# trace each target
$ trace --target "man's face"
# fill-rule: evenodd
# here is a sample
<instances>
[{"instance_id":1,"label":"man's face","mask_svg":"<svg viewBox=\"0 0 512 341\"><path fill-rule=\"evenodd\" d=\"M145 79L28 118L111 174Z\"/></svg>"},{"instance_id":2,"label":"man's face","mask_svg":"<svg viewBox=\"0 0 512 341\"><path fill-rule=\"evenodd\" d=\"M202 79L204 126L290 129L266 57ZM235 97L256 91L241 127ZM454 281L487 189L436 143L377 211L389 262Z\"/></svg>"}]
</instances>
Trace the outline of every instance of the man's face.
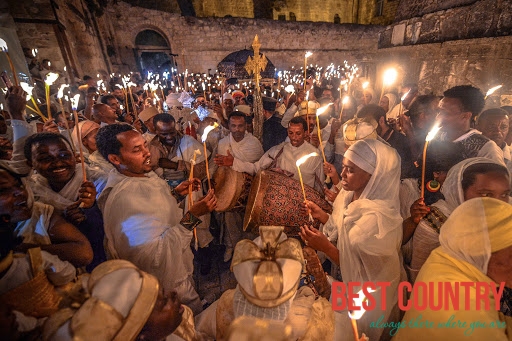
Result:
<instances>
[{"instance_id":1,"label":"man's face","mask_svg":"<svg viewBox=\"0 0 512 341\"><path fill-rule=\"evenodd\" d=\"M57 141L46 141L35 143L32 147L32 156L31 165L37 172L51 183L64 184L68 182L73 176L75 172L76 160L68 145L60 139Z\"/></svg>"},{"instance_id":2,"label":"man's face","mask_svg":"<svg viewBox=\"0 0 512 341\"><path fill-rule=\"evenodd\" d=\"M311 133L313 130L314 125L315 127L316 121L316 114L311 114L311 113L308 115L301 115L308 124L309 130L310 131L305 133ZM322 114L325 115L326 115L326 113Z\"/></svg>"},{"instance_id":3,"label":"man's face","mask_svg":"<svg viewBox=\"0 0 512 341\"><path fill-rule=\"evenodd\" d=\"M102 104L100 108L100 114L102 118L109 120L116 120L118 117L116 111L111 107L105 104Z\"/></svg>"},{"instance_id":4,"label":"man's face","mask_svg":"<svg viewBox=\"0 0 512 341\"><path fill-rule=\"evenodd\" d=\"M227 109L231 109L232 112L234 108L234 104L233 100L229 99L225 99L223 102L225 108Z\"/></svg>"},{"instance_id":5,"label":"man's face","mask_svg":"<svg viewBox=\"0 0 512 341\"><path fill-rule=\"evenodd\" d=\"M437 119L438 119L440 126L442 126L443 131L449 132L458 131L464 130L471 117L471 112L465 112L463 109L459 99L455 98L449 98L445 97L439 102Z\"/></svg>"},{"instance_id":6,"label":"man's face","mask_svg":"<svg viewBox=\"0 0 512 341\"><path fill-rule=\"evenodd\" d=\"M328 98L332 103L334 100L334 98L331 90L329 89L325 89L327 90L323 90L322 94L322 98Z\"/></svg>"},{"instance_id":7,"label":"man's face","mask_svg":"<svg viewBox=\"0 0 512 341\"><path fill-rule=\"evenodd\" d=\"M206 101L205 97L201 96L199 96L199 98L198 96L194 102L194 108L197 108L202 105L202 106L206 106Z\"/></svg>"},{"instance_id":8,"label":"man's face","mask_svg":"<svg viewBox=\"0 0 512 341\"><path fill-rule=\"evenodd\" d=\"M91 153L97 150L96 140L96 136L99 130L99 128L97 128L90 132L84 137L82 137L82 142L83 144Z\"/></svg>"},{"instance_id":9,"label":"man's face","mask_svg":"<svg viewBox=\"0 0 512 341\"><path fill-rule=\"evenodd\" d=\"M244 117L240 117L234 116L236 117L231 117L229 120L229 129L233 137L233 138L236 142L240 142L244 137L247 126L246 121Z\"/></svg>"},{"instance_id":10,"label":"man's face","mask_svg":"<svg viewBox=\"0 0 512 341\"><path fill-rule=\"evenodd\" d=\"M119 101L115 98L112 98L107 101L107 105L117 112L120 111L120 105Z\"/></svg>"},{"instance_id":11,"label":"man's face","mask_svg":"<svg viewBox=\"0 0 512 341\"><path fill-rule=\"evenodd\" d=\"M118 99L122 99L124 98L124 94L122 89L120 89L116 88L116 90L115 88L112 94Z\"/></svg>"},{"instance_id":12,"label":"man's face","mask_svg":"<svg viewBox=\"0 0 512 341\"><path fill-rule=\"evenodd\" d=\"M509 121L508 116L505 115L501 116L493 116L485 118L478 122L478 128L482 133L482 134L495 142L501 148L509 131Z\"/></svg>"},{"instance_id":13,"label":"man's face","mask_svg":"<svg viewBox=\"0 0 512 341\"><path fill-rule=\"evenodd\" d=\"M118 134L117 138L122 145L119 155L109 155L109 160L118 168L119 172L127 176L137 177L141 177L152 170L150 159L151 155L147 147L147 143L139 132L133 130Z\"/></svg>"},{"instance_id":14,"label":"man's face","mask_svg":"<svg viewBox=\"0 0 512 341\"><path fill-rule=\"evenodd\" d=\"M70 128L68 129L73 129L75 124L75 122L73 118L68 114L65 116L61 114L58 119L57 125L62 128L65 129L68 127ZM65 121L67 118L67 127Z\"/></svg>"},{"instance_id":15,"label":"man's face","mask_svg":"<svg viewBox=\"0 0 512 341\"><path fill-rule=\"evenodd\" d=\"M177 131L175 127L175 123L174 122L168 123L162 122L160 121L156 123L155 128L155 132L158 136L161 143L170 147L174 146L177 141L178 132Z\"/></svg>"},{"instance_id":16,"label":"man's face","mask_svg":"<svg viewBox=\"0 0 512 341\"><path fill-rule=\"evenodd\" d=\"M295 147L299 147L304 143L306 135L306 133L304 129L302 124L289 124L288 129L288 136L290 140L291 145Z\"/></svg>"}]
</instances>

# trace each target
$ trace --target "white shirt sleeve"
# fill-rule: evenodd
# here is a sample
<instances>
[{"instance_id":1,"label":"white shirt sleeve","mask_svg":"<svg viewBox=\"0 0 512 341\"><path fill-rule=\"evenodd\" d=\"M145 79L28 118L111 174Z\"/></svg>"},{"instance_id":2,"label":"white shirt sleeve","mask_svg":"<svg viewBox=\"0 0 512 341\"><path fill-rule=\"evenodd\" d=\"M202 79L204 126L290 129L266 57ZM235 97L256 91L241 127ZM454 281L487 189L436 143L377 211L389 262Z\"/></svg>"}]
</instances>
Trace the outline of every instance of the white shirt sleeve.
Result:
<instances>
[{"instance_id":1,"label":"white shirt sleeve","mask_svg":"<svg viewBox=\"0 0 512 341\"><path fill-rule=\"evenodd\" d=\"M482 157L488 158L492 160L500 163L504 165L505 165L505 162L503 156L503 150L493 141L488 141L479 151L477 155L477 156Z\"/></svg>"}]
</instances>

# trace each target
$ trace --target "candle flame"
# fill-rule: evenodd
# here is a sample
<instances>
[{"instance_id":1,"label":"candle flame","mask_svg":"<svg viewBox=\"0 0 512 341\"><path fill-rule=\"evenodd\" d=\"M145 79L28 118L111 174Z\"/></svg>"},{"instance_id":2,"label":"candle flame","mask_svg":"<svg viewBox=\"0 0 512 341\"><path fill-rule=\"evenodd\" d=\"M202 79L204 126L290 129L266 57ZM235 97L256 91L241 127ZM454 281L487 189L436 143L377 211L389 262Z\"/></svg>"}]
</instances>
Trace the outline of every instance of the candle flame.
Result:
<instances>
[{"instance_id":1,"label":"candle flame","mask_svg":"<svg viewBox=\"0 0 512 341\"><path fill-rule=\"evenodd\" d=\"M36 58L38 51L37 49L32 49L31 52L34 58L35 56Z\"/></svg>"},{"instance_id":2,"label":"candle flame","mask_svg":"<svg viewBox=\"0 0 512 341\"><path fill-rule=\"evenodd\" d=\"M50 72L46 75L45 79L45 83L49 86L53 85L54 82L58 79L59 75L59 74L51 72Z\"/></svg>"},{"instance_id":3,"label":"candle flame","mask_svg":"<svg viewBox=\"0 0 512 341\"><path fill-rule=\"evenodd\" d=\"M366 89L369 85L369 81L367 81L362 84L362 89Z\"/></svg>"},{"instance_id":4,"label":"candle flame","mask_svg":"<svg viewBox=\"0 0 512 341\"><path fill-rule=\"evenodd\" d=\"M342 104L345 105L349 102L349 96L345 96L342 101Z\"/></svg>"},{"instance_id":5,"label":"candle flame","mask_svg":"<svg viewBox=\"0 0 512 341\"><path fill-rule=\"evenodd\" d=\"M79 100L80 96L80 94L76 94L75 96L71 98L71 102L72 108L73 110L77 110Z\"/></svg>"},{"instance_id":6,"label":"candle flame","mask_svg":"<svg viewBox=\"0 0 512 341\"><path fill-rule=\"evenodd\" d=\"M397 73L396 69L392 68L388 69L384 72L384 78L383 83L388 86L394 83L397 77Z\"/></svg>"},{"instance_id":7,"label":"candle flame","mask_svg":"<svg viewBox=\"0 0 512 341\"><path fill-rule=\"evenodd\" d=\"M428 142L432 140L436 135L441 128L440 126L436 124L430 131L427 135L425 141Z\"/></svg>"},{"instance_id":8,"label":"candle flame","mask_svg":"<svg viewBox=\"0 0 512 341\"><path fill-rule=\"evenodd\" d=\"M409 94L411 90L410 90L404 94L401 98L402 103Z\"/></svg>"},{"instance_id":9,"label":"candle flame","mask_svg":"<svg viewBox=\"0 0 512 341\"><path fill-rule=\"evenodd\" d=\"M1 38L0 39L0 50L3 52L8 52L8 47L6 41Z\"/></svg>"},{"instance_id":10,"label":"candle flame","mask_svg":"<svg viewBox=\"0 0 512 341\"><path fill-rule=\"evenodd\" d=\"M504 85L499 85L494 87L493 87L488 90L485 97L487 97L495 92L495 91L499 89Z\"/></svg>"},{"instance_id":11,"label":"candle flame","mask_svg":"<svg viewBox=\"0 0 512 341\"><path fill-rule=\"evenodd\" d=\"M316 115L319 116L325 112L331 104L332 106L333 104L334 103L330 103L322 107L317 110Z\"/></svg>"},{"instance_id":12,"label":"candle flame","mask_svg":"<svg viewBox=\"0 0 512 341\"><path fill-rule=\"evenodd\" d=\"M357 298L353 299L354 305L359 306L360 310L349 311L348 313L350 318L353 319L357 320L361 318L366 311L363 306L363 301L364 303L367 299L367 298L364 294L362 288L358 293ZM368 287L368 292L371 293L377 291Z\"/></svg>"},{"instance_id":13,"label":"candle flame","mask_svg":"<svg viewBox=\"0 0 512 341\"><path fill-rule=\"evenodd\" d=\"M63 94L64 88L69 86L69 84L62 84L59 89L57 94L57 98L59 98L59 99L63 97Z\"/></svg>"},{"instance_id":14,"label":"candle flame","mask_svg":"<svg viewBox=\"0 0 512 341\"><path fill-rule=\"evenodd\" d=\"M319 154L315 152L308 154L300 158L296 161L296 166L299 167L309 158L311 157L318 156Z\"/></svg>"},{"instance_id":15,"label":"candle flame","mask_svg":"<svg viewBox=\"0 0 512 341\"><path fill-rule=\"evenodd\" d=\"M30 86L28 83L24 82L20 82L20 85L25 92L30 96L32 95L32 90L33 92L34 87Z\"/></svg>"},{"instance_id":16,"label":"candle flame","mask_svg":"<svg viewBox=\"0 0 512 341\"><path fill-rule=\"evenodd\" d=\"M123 86L119 84L115 84L115 86L121 89L125 88Z\"/></svg>"},{"instance_id":17,"label":"candle flame","mask_svg":"<svg viewBox=\"0 0 512 341\"><path fill-rule=\"evenodd\" d=\"M305 58L309 58L313 53L309 51L305 53Z\"/></svg>"},{"instance_id":18,"label":"candle flame","mask_svg":"<svg viewBox=\"0 0 512 341\"><path fill-rule=\"evenodd\" d=\"M206 140L209 133L214 129L218 127L218 124L216 122L212 125L210 125L205 128L201 139L201 140L204 144Z\"/></svg>"}]
</instances>

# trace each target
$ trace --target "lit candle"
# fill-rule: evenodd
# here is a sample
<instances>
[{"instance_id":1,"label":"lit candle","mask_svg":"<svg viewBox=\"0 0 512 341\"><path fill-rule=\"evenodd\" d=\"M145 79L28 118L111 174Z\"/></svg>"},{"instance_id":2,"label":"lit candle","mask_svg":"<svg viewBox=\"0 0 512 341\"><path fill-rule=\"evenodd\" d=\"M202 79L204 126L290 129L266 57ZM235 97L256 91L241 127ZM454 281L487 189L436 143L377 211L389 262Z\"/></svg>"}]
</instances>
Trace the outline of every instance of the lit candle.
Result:
<instances>
[{"instance_id":1,"label":"lit candle","mask_svg":"<svg viewBox=\"0 0 512 341\"><path fill-rule=\"evenodd\" d=\"M425 141L422 158L422 163L421 184L421 198L424 198L425 182L426 161L426 157L428 145L429 143L436 135L441 128L437 125L435 125L432 129L427 135Z\"/></svg>"},{"instance_id":2,"label":"lit candle","mask_svg":"<svg viewBox=\"0 0 512 341\"><path fill-rule=\"evenodd\" d=\"M81 132L79 128L79 122L77 110L80 94L76 94L73 98L71 98L72 109L75 121L77 139L79 148L80 158L82 168L83 176L83 182L87 182L87 176L86 172L84 156L83 152L82 143Z\"/></svg>"},{"instance_id":3,"label":"lit candle","mask_svg":"<svg viewBox=\"0 0 512 341\"><path fill-rule=\"evenodd\" d=\"M62 84L59 89L57 95L57 97L59 100L61 111L64 118L66 129L70 138L72 137L68 122L68 119L65 112L62 100L64 88L70 86L67 84ZM76 153L74 143L70 143L74 154ZM78 130L78 126L77 124L77 128Z\"/></svg>"},{"instance_id":4,"label":"lit candle","mask_svg":"<svg viewBox=\"0 0 512 341\"><path fill-rule=\"evenodd\" d=\"M340 113L340 120L342 120L343 111L345 106L348 102L349 100L349 96L345 96L342 101L342 107Z\"/></svg>"},{"instance_id":5,"label":"lit candle","mask_svg":"<svg viewBox=\"0 0 512 341\"><path fill-rule=\"evenodd\" d=\"M201 139L203 143L204 153L206 165L206 169L209 191L211 188L211 182L210 178L208 161L206 143L207 137L210 132L214 129L218 127L218 125L216 122L212 125L210 125L205 128Z\"/></svg>"},{"instance_id":6,"label":"lit candle","mask_svg":"<svg viewBox=\"0 0 512 341\"><path fill-rule=\"evenodd\" d=\"M46 75L45 80L45 91L46 97L47 111L47 115L48 119L52 119L51 111L50 94L50 86L56 81L59 76L57 73L50 72Z\"/></svg>"},{"instance_id":7,"label":"lit candle","mask_svg":"<svg viewBox=\"0 0 512 341\"><path fill-rule=\"evenodd\" d=\"M361 318L366 311L363 306L363 301L364 303L367 299L363 292L362 288L358 293L356 298L354 300L353 298L354 305L360 307L360 310L349 311L348 313L351 320L352 328L354 336L354 341L358 341L360 340L359 335L357 324L357 320ZM376 291L376 290L369 288L368 289L368 293L371 293Z\"/></svg>"},{"instance_id":8,"label":"lit candle","mask_svg":"<svg viewBox=\"0 0 512 341\"><path fill-rule=\"evenodd\" d=\"M323 148L322 141L320 124L319 120L319 116L325 112L329 107L333 103L330 103L325 106L318 109L316 115L317 130L318 134L319 142L319 147L321 151L324 162L324 163L327 162Z\"/></svg>"},{"instance_id":9,"label":"lit candle","mask_svg":"<svg viewBox=\"0 0 512 341\"><path fill-rule=\"evenodd\" d=\"M34 87L30 86L28 83L24 82L20 82L20 85L27 94L27 99L25 100L31 100L34 105L34 109L31 109L33 108L26 106L40 116L44 123L48 120L47 119L40 110L40 109L32 94L33 92Z\"/></svg>"},{"instance_id":10,"label":"lit candle","mask_svg":"<svg viewBox=\"0 0 512 341\"><path fill-rule=\"evenodd\" d=\"M499 89L504 85L499 85L494 87L493 87L488 90L486 94L484 99L487 99L487 97L494 93L494 92Z\"/></svg>"},{"instance_id":11,"label":"lit candle","mask_svg":"<svg viewBox=\"0 0 512 341\"><path fill-rule=\"evenodd\" d=\"M196 163L196 159L197 155L201 155L201 151L197 148L194 152L193 157L190 161L191 165L189 177L189 195L188 193L189 199L189 209L192 207L193 203L193 199L192 195L193 189L193 185L192 181L194 176L193 177L194 166ZM194 227L193 231L194 239L194 245L196 250L198 250L198 240L196 228Z\"/></svg>"},{"instance_id":12,"label":"lit candle","mask_svg":"<svg viewBox=\"0 0 512 341\"><path fill-rule=\"evenodd\" d=\"M296 166L298 170L298 173L301 186L304 198L304 202L306 203L307 201L306 192L305 194L305 189L302 176L301 174L300 167L307 159L314 156L318 156L318 153L314 152L309 154L308 154L300 158L296 161ZM310 213L309 216L310 221L314 221Z\"/></svg>"},{"instance_id":13,"label":"lit candle","mask_svg":"<svg viewBox=\"0 0 512 341\"><path fill-rule=\"evenodd\" d=\"M388 69L384 72L382 89L381 91L381 95L379 99L379 102L382 97L383 97L385 88L388 86L392 85L395 81L397 77L397 71L393 68L389 68L391 69Z\"/></svg>"},{"instance_id":14,"label":"lit candle","mask_svg":"<svg viewBox=\"0 0 512 341\"><path fill-rule=\"evenodd\" d=\"M8 52L8 48L7 44L4 40L0 38L0 50L5 53L7 58L13 75L14 83L15 86L19 86L18 78L15 70L14 65L12 61Z\"/></svg>"},{"instance_id":15,"label":"lit candle","mask_svg":"<svg viewBox=\"0 0 512 341\"><path fill-rule=\"evenodd\" d=\"M307 80L307 60L312 54L312 52L309 52L309 51L305 53L304 66L304 90L306 90Z\"/></svg>"}]
</instances>

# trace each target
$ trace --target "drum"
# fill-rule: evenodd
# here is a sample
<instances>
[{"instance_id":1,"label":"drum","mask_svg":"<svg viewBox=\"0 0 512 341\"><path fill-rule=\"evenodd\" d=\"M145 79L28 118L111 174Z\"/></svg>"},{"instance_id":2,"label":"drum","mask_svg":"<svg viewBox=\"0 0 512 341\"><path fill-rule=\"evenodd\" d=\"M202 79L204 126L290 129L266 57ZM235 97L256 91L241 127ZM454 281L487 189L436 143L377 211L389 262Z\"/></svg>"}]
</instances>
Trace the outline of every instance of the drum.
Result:
<instances>
[{"instance_id":1,"label":"drum","mask_svg":"<svg viewBox=\"0 0 512 341\"><path fill-rule=\"evenodd\" d=\"M217 197L217 205L216 212L222 212L236 210L244 210L246 206L253 177L247 173L237 172L228 167L220 166L215 173L213 178L215 193Z\"/></svg>"},{"instance_id":2,"label":"drum","mask_svg":"<svg viewBox=\"0 0 512 341\"><path fill-rule=\"evenodd\" d=\"M260 225L266 226L270 225L285 226L284 232L290 237L297 237L300 230L300 226L310 224L318 229L320 225L319 221L315 219L313 223L309 222L309 217L300 211L300 205L304 202L304 198L301 187L300 182L281 173L269 170L262 170L254 177L250 192L244 219L244 230L250 229L257 232ZM319 193L311 187L305 185L306 196L307 200L314 202L326 212L332 213L332 206L324 199L324 195Z\"/></svg>"}]
</instances>

